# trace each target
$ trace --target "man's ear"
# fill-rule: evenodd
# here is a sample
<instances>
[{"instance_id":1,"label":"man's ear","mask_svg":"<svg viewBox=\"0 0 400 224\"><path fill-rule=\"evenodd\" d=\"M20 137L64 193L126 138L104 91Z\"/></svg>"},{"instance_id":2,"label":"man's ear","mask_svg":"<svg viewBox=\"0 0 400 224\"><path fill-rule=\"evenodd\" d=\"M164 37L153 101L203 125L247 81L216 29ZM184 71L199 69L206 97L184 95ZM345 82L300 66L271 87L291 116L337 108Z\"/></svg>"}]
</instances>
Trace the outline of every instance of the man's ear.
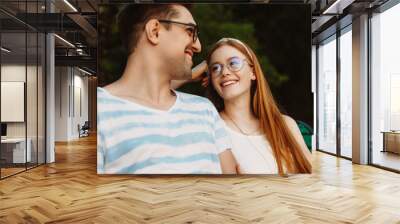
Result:
<instances>
[{"instance_id":1,"label":"man's ear","mask_svg":"<svg viewBox=\"0 0 400 224\"><path fill-rule=\"evenodd\" d=\"M147 39L150 43L155 44L155 45L159 43L159 37L161 25L159 21L155 19L150 19L145 25L145 34Z\"/></svg>"}]
</instances>

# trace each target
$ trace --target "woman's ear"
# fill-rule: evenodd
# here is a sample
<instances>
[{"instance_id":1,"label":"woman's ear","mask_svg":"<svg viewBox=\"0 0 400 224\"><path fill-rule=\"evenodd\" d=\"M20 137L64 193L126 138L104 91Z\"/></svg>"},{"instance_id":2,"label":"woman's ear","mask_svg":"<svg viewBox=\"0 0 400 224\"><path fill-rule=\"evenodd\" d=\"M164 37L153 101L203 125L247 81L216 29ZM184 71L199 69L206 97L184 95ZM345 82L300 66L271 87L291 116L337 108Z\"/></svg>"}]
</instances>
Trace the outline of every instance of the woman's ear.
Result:
<instances>
[{"instance_id":1,"label":"woman's ear","mask_svg":"<svg viewBox=\"0 0 400 224\"><path fill-rule=\"evenodd\" d=\"M256 77L254 73L252 71L251 76L251 80L256 80Z\"/></svg>"},{"instance_id":2,"label":"woman's ear","mask_svg":"<svg viewBox=\"0 0 400 224\"><path fill-rule=\"evenodd\" d=\"M160 23L159 21L155 19L150 19L145 25L145 33L147 40L153 44L158 44L159 42Z\"/></svg>"}]
</instances>

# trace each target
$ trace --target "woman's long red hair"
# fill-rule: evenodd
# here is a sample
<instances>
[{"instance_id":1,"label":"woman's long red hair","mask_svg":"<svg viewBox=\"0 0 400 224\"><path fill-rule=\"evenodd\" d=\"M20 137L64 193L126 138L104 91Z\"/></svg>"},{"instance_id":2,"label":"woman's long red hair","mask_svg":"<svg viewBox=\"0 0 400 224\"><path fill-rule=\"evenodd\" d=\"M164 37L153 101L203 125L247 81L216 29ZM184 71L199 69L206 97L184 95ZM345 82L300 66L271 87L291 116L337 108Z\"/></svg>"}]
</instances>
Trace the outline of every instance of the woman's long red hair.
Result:
<instances>
[{"instance_id":1,"label":"woman's long red hair","mask_svg":"<svg viewBox=\"0 0 400 224\"><path fill-rule=\"evenodd\" d=\"M212 53L220 47L226 45L234 47L244 54L252 64L256 79L252 84L251 89L251 94L252 110L255 116L259 119L261 130L265 135L272 148L273 153L275 157L279 174L282 175L287 172L292 173L311 173L312 167L304 154L300 145L294 137L291 131L288 127L274 99L269 86L265 78L259 62L255 54L248 45L236 39L230 38L224 38L216 43L211 49L207 58L207 63L209 64ZM211 99L219 111L224 109L223 99L218 94L212 85L210 76L209 81L209 94Z\"/></svg>"}]
</instances>

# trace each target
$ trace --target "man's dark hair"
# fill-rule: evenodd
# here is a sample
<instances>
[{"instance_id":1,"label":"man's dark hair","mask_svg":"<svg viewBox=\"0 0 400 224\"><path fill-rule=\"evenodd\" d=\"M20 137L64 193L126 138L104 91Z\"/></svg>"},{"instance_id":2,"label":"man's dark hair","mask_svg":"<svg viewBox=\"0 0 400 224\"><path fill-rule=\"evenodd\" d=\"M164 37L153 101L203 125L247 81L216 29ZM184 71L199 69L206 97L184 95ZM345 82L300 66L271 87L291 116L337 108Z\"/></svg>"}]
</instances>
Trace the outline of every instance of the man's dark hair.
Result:
<instances>
[{"instance_id":1,"label":"man's dark hair","mask_svg":"<svg viewBox=\"0 0 400 224\"><path fill-rule=\"evenodd\" d=\"M181 5L189 9L189 6L181 4L128 4L119 12L117 21L122 43L127 50L128 55L132 53L136 47L138 43L140 37L144 29L145 24L151 19L170 19L178 16L179 12L172 6L177 5ZM170 24L165 24L166 29L169 29Z\"/></svg>"}]
</instances>

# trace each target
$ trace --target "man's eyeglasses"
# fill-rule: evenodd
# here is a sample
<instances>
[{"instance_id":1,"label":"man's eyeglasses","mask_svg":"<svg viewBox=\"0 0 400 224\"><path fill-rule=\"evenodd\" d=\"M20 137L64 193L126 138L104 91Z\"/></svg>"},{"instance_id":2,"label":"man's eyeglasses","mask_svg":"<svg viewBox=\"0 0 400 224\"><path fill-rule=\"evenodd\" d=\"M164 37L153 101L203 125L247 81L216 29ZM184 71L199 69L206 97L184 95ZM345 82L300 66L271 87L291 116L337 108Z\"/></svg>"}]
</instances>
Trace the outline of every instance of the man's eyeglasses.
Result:
<instances>
[{"instance_id":1,"label":"man's eyeglasses","mask_svg":"<svg viewBox=\"0 0 400 224\"><path fill-rule=\"evenodd\" d=\"M250 63L245 59L244 59L237 57L232 57L226 62L228 62L226 65L229 70L233 72L237 72L241 70L243 68L244 62L246 62L251 66L253 65ZM217 63L213 63L209 68L210 75L216 77L222 74L223 68L225 65Z\"/></svg>"},{"instance_id":2,"label":"man's eyeglasses","mask_svg":"<svg viewBox=\"0 0 400 224\"><path fill-rule=\"evenodd\" d=\"M198 25L197 25L190 23L185 23L169 20L158 20L159 22L164 23L170 23L182 25L190 27L186 29L189 31L191 38L192 36L193 43L195 43L197 41L199 33L199 29Z\"/></svg>"}]
</instances>

